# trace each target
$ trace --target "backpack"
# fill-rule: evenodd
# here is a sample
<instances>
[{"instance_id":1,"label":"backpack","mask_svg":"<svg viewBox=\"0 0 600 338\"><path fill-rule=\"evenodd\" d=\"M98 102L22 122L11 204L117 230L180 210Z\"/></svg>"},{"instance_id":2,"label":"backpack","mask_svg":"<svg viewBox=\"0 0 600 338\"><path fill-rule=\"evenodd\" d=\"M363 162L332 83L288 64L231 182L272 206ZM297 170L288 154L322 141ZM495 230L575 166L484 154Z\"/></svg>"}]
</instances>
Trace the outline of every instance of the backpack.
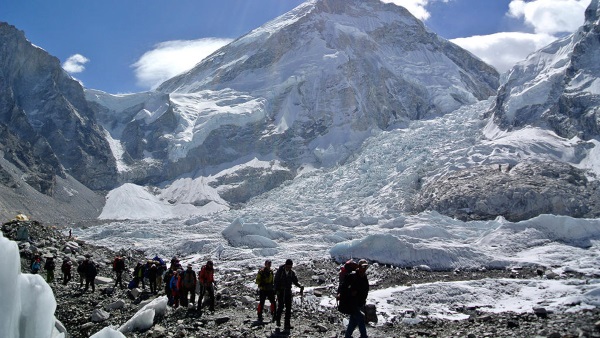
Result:
<instances>
[{"instance_id":1,"label":"backpack","mask_svg":"<svg viewBox=\"0 0 600 338\"><path fill-rule=\"evenodd\" d=\"M170 286L171 290L176 291L178 291L178 286L177 288L178 282L178 276L173 275L170 281Z\"/></svg>"},{"instance_id":2,"label":"backpack","mask_svg":"<svg viewBox=\"0 0 600 338\"><path fill-rule=\"evenodd\" d=\"M357 270L358 266L358 262L357 264L353 259L349 259L351 260L346 261L342 267L341 266L340 271L338 275L339 280L339 284L338 288L341 287L344 282L346 275L347 275Z\"/></svg>"},{"instance_id":3,"label":"backpack","mask_svg":"<svg viewBox=\"0 0 600 338\"><path fill-rule=\"evenodd\" d=\"M40 270L41 266L40 262L36 261L34 261L31 267L31 269L33 273L36 273Z\"/></svg>"},{"instance_id":4,"label":"backpack","mask_svg":"<svg viewBox=\"0 0 600 338\"><path fill-rule=\"evenodd\" d=\"M183 279L183 285L187 288L193 288L195 285L195 272L193 271L187 270L184 272Z\"/></svg>"},{"instance_id":5,"label":"backpack","mask_svg":"<svg viewBox=\"0 0 600 338\"><path fill-rule=\"evenodd\" d=\"M351 285L352 277L356 275L356 271L359 264L350 259L341 267L339 274L338 299L338 303L337 307L338 311L344 314L351 314L354 309L354 303L351 294Z\"/></svg>"}]
</instances>

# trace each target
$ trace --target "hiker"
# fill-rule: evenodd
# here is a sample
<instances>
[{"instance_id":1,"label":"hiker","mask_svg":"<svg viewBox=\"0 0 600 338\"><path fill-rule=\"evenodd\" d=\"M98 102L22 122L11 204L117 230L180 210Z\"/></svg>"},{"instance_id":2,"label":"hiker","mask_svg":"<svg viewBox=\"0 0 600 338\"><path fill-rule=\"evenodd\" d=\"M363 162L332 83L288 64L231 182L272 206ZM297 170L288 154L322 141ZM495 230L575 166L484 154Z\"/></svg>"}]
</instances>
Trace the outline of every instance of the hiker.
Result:
<instances>
[{"instance_id":1,"label":"hiker","mask_svg":"<svg viewBox=\"0 0 600 338\"><path fill-rule=\"evenodd\" d=\"M176 271L180 269L182 269L182 267L179 260L175 255L171 260L170 264L171 263L169 268L174 271Z\"/></svg>"},{"instance_id":2,"label":"hiker","mask_svg":"<svg viewBox=\"0 0 600 338\"><path fill-rule=\"evenodd\" d=\"M68 257L65 257L61 266L61 271L63 274L63 285L67 285L67 284L72 278L71 271L72 267L72 263Z\"/></svg>"},{"instance_id":3,"label":"hiker","mask_svg":"<svg viewBox=\"0 0 600 338\"><path fill-rule=\"evenodd\" d=\"M261 322L263 321L263 312L265 301L268 297L270 304L270 313L273 319L275 319L275 310L276 306L274 290L274 274L271 268L272 263L271 260L265 260L264 267L259 270L255 282L259 288L259 302L257 310L258 316L258 321Z\"/></svg>"},{"instance_id":4,"label":"hiker","mask_svg":"<svg viewBox=\"0 0 600 338\"><path fill-rule=\"evenodd\" d=\"M47 283L52 283L54 280L54 274L55 266L54 257L52 256L48 256L44 265L44 269L46 270L46 279Z\"/></svg>"},{"instance_id":5,"label":"hiker","mask_svg":"<svg viewBox=\"0 0 600 338\"><path fill-rule=\"evenodd\" d=\"M188 264L186 269L183 273L182 279L181 300L181 305L187 308L188 304L188 294L192 294L189 297L189 303L194 304L195 302L195 293L197 280L196 277L196 272L192 269L192 264Z\"/></svg>"},{"instance_id":6,"label":"hiker","mask_svg":"<svg viewBox=\"0 0 600 338\"><path fill-rule=\"evenodd\" d=\"M117 287L118 284L121 289L123 289L122 275L126 268L125 265L125 261L123 256L117 255L114 260L113 263L113 271L114 271L116 275L116 279L114 287Z\"/></svg>"},{"instance_id":7,"label":"hiker","mask_svg":"<svg viewBox=\"0 0 600 338\"><path fill-rule=\"evenodd\" d=\"M134 287L138 287L141 280L142 286L142 290L145 290L144 273L144 265L140 262L139 261L134 269L133 276L133 283Z\"/></svg>"},{"instance_id":8,"label":"hiker","mask_svg":"<svg viewBox=\"0 0 600 338\"><path fill-rule=\"evenodd\" d=\"M216 283L214 279L214 270L213 263L210 259L201 269L198 274L198 278L200 285L200 294L198 302L198 311L202 312L203 301L205 293L208 293L209 301L209 310L214 311L215 296L214 287Z\"/></svg>"},{"instance_id":9,"label":"hiker","mask_svg":"<svg viewBox=\"0 0 600 338\"><path fill-rule=\"evenodd\" d=\"M150 292L155 295L157 294L157 286L156 277L158 273L158 268L156 263L152 263L147 271L147 275L149 282Z\"/></svg>"},{"instance_id":10,"label":"hiker","mask_svg":"<svg viewBox=\"0 0 600 338\"><path fill-rule=\"evenodd\" d=\"M304 287L299 284L296 274L292 269L293 263L291 259L287 259L284 265L279 266L274 279L274 288L277 294L277 302L276 325L280 327L281 315L285 306L284 331L289 332L291 328L290 322L292 301L292 284L300 288L301 295L303 293Z\"/></svg>"},{"instance_id":11,"label":"hiker","mask_svg":"<svg viewBox=\"0 0 600 338\"><path fill-rule=\"evenodd\" d=\"M152 260L156 262L157 266L156 285L160 286L163 280L163 275L166 271L167 270L165 261L157 255L156 254Z\"/></svg>"},{"instance_id":12,"label":"hiker","mask_svg":"<svg viewBox=\"0 0 600 338\"><path fill-rule=\"evenodd\" d=\"M95 278L97 274L97 269L96 265L93 261L88 258L92 257L89 255L84 256L86 257L82 264L84 266L83 269L85 277L85 286L83 292L84 294L88 289L91 284L92 293L95 292Z\"/></svg>"},{"instance_id":13,"label":"hiker","mask_svg":"<svg viewBox=\"0 0 600 338\"><path fill-rule=\"evenodd\" d=\"M367 260L361 259L358 263L357 269L355 273L351 273L346 276L340 289L341 293L340 297L348 297L349 309L349 322L345 334L345 338L351 338L354 330L358 326L361 338L366 338L367 336L365 318L361 310L365 306L367 297L369 290L369 284L366 272L368 265Z\"/></svg>"},{"instance_id":14,"label":"hiker","mask_svg":"<svg viewBox=\"0 0 600 338\"><path fill-rule=\"evenodd\" d=\"M84 261L78 261L78 265L77 270L78 273L80 278L79 281L80 283L79 287L80 289L83 288L83 284L85 277L85 268Z\"/></svg>"},{"instance_id":15,"label":"hiker","mask_svg":"<svg viewBox=\"0 0 600 338\"><path fill-rule=\"evenodd\" d=\"M169 283L173 300L172 306L175 308L179 307L180 303L181 276L183 270L176 270L178 271L174 271L174 273Z\"/></svg>"},{"instance_id":16,"label":"hiker","mask_svg":"<svg viewBox=\"0 0 600 338\"><path fill-rule=\"evenodd\" d=\"M174 303L174 299L170 285L171 279L175 273L175 271L170 269L168 269L165 273L164 278L163 276L165 294L167 295L168 301L167 305L171 307Z\"/></svg>"},{"instance_id":17,"label":"hiker","mask_svg":"<svg viewBox=\"0 0 600 338\"><path fill-rule=\"evenodd\" d=\"M41 268L41 258L37 255L36 255L33 260L31 266L31 273L33 274L37 274Z\"/></svg>"}]
</instances>

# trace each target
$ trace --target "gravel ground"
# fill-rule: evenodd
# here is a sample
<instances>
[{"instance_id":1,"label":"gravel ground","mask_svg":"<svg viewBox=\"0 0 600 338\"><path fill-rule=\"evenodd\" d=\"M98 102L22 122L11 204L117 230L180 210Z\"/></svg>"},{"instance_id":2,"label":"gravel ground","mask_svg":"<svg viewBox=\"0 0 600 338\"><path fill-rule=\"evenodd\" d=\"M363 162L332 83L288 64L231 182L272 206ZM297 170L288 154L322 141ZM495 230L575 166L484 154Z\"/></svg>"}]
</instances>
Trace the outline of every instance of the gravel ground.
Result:
<instances>
[{"instance_id":1,"label":"gravel ground","mask_svg":"<svg viewBox=\"0 0 600 338\"><path fill-rule=\"evenodd\" d=\"M294 304L292 319L293 328L289 334L281 333L273 322L261 323L256 322L256 309L257 297L255 288L250 288L253 271L215 271L219 281L217 293L216 311L201 314L196 311L182 308L170 309L166 315L155 319L155 325L148 331L126 333L128 337L343 337L345 317L335 309L318 306L319 294L332 295L339 265L333 261L323 260L294 266L299 278L305 286L315 287L310 296ZM83 242L67 238L54 229L35 222L28 222L31 239L28 244L21 242L22 271L28 272L29 260L35 252L55 254L57 258L56 282L51 284L57 300L56 316L68 330L70 338L87 337L107 326L119 327L132 317L142 305L156 297L164 296L164 290L156 296L144 291L135 299L127 289L112 288L112 279L111 263L115 253L105 248L94 247ZM596 309L574 313L488 313L476 308L466 308L453 309L469 316L468 320L452 321L428 317L426 313L409 312L384 324L369 324L367 331L370 337L600 337L600 310ZM405 285L444 281L470 280L488 278L539 278L537 269L471 271L467 272L434 272L409 269L400 269L374 264L369 269L369 273L377 276L378 283L370 288L377 289L397 285ZM82 293L74 267L74 280L65 286L61 282L60 264L66 255L74 260L89 253L100 266L98 283L95 292ZM121 300L124 305L121 309L107 311L110 318L100 322L92 322L92 312ZM134 262L146 259L143 252L131 251L125 253L128 258L128 268L133 268ZM5 237L14 238L16 228L23 223L7 223L2 228ZM69 242L78 244L78 248L71 253L63 251ZM421 320L418 324L407 324L405 318L417 318ZM571 275L567 278L579 279L585 276ZM131 276L125 276L123 280L129 280ZM265 314L266 321L271 315ZM354 337L360 336L356 330Z\"/></svg>"}]
</instances>

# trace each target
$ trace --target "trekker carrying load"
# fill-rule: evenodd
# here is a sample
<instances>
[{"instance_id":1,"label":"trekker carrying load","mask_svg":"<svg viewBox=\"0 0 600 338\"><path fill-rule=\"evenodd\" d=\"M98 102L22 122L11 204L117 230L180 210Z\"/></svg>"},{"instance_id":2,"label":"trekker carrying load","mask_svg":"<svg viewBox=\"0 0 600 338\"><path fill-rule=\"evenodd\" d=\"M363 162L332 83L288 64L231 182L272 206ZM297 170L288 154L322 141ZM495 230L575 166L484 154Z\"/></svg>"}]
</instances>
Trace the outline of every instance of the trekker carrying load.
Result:
<instances>
[{"instance_id":1,"label":"trekker carrying load","mask_svg":"<svg viewBox=\"0 0 600 338\"><path fill-rule=\"evenodd\" d=\"M205 293L209 292L208 293L209 301L209 310L214 312L215 296L214 287L216 283L214 279L214 270L213 263L210 259L201 269L198 275L198 279L200 283L200 294L198 302L198 312L202 312L203 301Z\"/></svg>"},{"instance_id":2,"label":"trekker carrying load","mask_svg":"<svg viewBox=\"0 0 600 338\"><path fill-rule=\"evenodd\" d=\"M278 302L276 317L276 325L280 327L281 315L285 306L284 332L288 332L291 330L290 319L293 293L292 295L292 284L300 288L302 295L304 287L299 284L296 274L292 269L293 263L291 259L287 259L284 265L279 266L274 279L274 287L277 293L277 304Z\"/></svg>"},{"instance_id":3,"label":"trekker carrying load","mask_svg":"<svg viewBox=\"0 0 600 338\"><path fill-rule=\"evenodd\" d=\"M173 272L173 275L170 280L169 285L171 292L173 300L172 305L175 308L179 307L180 301L181 278L182 271L183 270L178 270Z\"/></svg>"},{"instance_id":4,"label":"trekker carrying load","mask_svg":"<svg viewBox=\"0 0 600 338\"><path fill-rule=\"evenodd\" d=\"M95 278L97 274L97 268L95 263L91 260L90 259L91 255L87 254L85 259L82 264L83 266L82 270L83 270L85 277L85 286L83 291L81 292L85 293L88 289L88 288L91 284L92 291L90 292L95 292Z\"/></svg>"},{"instance_id":5,"label":"trekker carrying load","mask_svg":"<svg viewBox=\"0 0 600 338\"><path fill-rule=\"evenodd\" d=\"M369 290L369 284L366 272L368 265L367 260L361 259L355 272L352 272L346 275L338 291L338 297L341 305L337 308L344 313L349 314L349 322L345 334L345 338L351 338L354 330L358 326L361 338L366 338L367 336L365 321L365 317L361 311L361 310L365 305Z\"/></svg>"},{"instance_id":6,"label":"trekker carrying load","mask_svg":"<svg viewBox=\"0 0 600 338\"><path fill-rule=\"evenodd\" d=\"M187 308L188 302L194 305L195 301L196 281L197 281L196 276L196 272L192 268L192 264L188 264L186 269L183 273L182 281L181 300L181 305ZM188 297L188 294L192 294Z\"/></svg>"},{"instance_id":7,"label":"trekker carrying load","mask_svg":"<svg viewBox=\"0 0 600 338\"><path fill-rule=\"evenodd\" d=\"M41 259L40 257L36 255L33 260L31 266L31 273L33 274L37 274L41 268Z\"/></svg>"},{"instance_id":8,"label":"trekker carrying load","mask_svg":"<svg viewBox=\"0 0 600 338\"><path fill-rule=\"evenodd\" d=\"M63 274L63 285L67 285L67 284L72 278L71 270L72 268L72 263L68 257L65 257L61 266L61 270Z\"/></svg>"},{"instance_id":9,"label":"trekker carrying load","mask_svg":"<svg viewBox=\"0 0 600 338\"><path fill-rule=\"evenodd\" d=\"M118 284L121 289L123 289L122 275L126 268L125 265L125 261L123 256L117 255L114 260L113 263L113 271L114 271L116 275L116 279L114 287L117 287Z\"/></svg>"},{"instance_id":10,"label":"trekker carrying load","mask_svg":"<svg viewBox=\"0 0 600 338\"><path fill-rule=\"evenodd\" d=\"M169 269L165 272L165 273L163 278L165 294L167 295L168 301L167 305L169 306L173 305L174 301L174 300L170 285L171 280L176 271Z\"/></svg>"},{"instance_id":11,"label":"trekker carrying load","mask_svg":"<svg viewBox=\"0 0 600 338\"><path fill-rule=\"evenodd\" d=\"M48 256L44 265L44 269L46 270L46 277L47 283L52 283L54 280L54 274L55 266L54 257L52 256Z\"/></svg>"},{"instance_id":12,"label":"trekker carrying load","mask_svg":"<svg viewBox=\"0 0 600 338\"><path fill-rule=\"evenodd\" d=\"M276 306L274 288L274 274L271 268L272 260L265 260L264 267L259 270L255 282L259 288L259 302L257 310L258 316L258 321L261 322L263 321L263 312L265 301L268 297L270 304L270 311L273 322L275 319L275 312Z\"/></svg>"},{"instance_id":13,"label":"trekker carrying load","mask_svg":"<svg viewBox=\"0 0 600 338\"><path fill-rule=\"evenodd\" d=\"M150 266L147 270L147 277L149 281L149 284L150 292L155 295L158 293L157 290L157 282L156 278L158 273L158 268L156 263L154 263L150 265Z\"/></svg>"}]
</instances>

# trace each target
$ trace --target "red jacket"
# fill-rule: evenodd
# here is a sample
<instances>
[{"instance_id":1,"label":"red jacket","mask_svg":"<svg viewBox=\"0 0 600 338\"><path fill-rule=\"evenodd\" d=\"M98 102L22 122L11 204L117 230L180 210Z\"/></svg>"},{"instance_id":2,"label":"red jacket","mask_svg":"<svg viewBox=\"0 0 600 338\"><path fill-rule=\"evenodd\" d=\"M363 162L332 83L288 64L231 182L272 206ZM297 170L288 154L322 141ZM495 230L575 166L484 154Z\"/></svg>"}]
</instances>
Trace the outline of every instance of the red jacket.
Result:
<instances>
[{"instance_id":1,"label":"red jacket","mask_svg":"<svg viewBox=\"0 0 600 338\"><path fill-rule=\"evenodd\" d=\"M205 265L204 265L198 274L198 278L200 282L201 283L205 286L209 286L210 285L214 282L214 270L213 268L209 268Z\"/></svg>"}]
</instances>

